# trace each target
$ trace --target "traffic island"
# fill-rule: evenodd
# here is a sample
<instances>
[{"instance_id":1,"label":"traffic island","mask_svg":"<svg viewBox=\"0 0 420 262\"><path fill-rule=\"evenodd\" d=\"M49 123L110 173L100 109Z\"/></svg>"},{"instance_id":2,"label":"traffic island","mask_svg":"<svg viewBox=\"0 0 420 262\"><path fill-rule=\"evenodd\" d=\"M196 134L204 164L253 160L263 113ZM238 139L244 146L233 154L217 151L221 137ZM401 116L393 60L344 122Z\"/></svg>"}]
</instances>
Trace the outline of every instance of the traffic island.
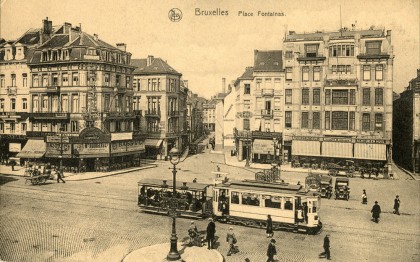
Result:
<instances>
[{"instance_id":1,"label":"traffic island","mask_svg":"<svg viewBox=\"0 0 420 262\"><path fill-rule=\"evenodd\" d=\"M170 243L162 243L164 244L159 244L142 248L134 251L128 254L122 261L125 262L136 262L140 261L145 262L159 262L168 261L166 258L169 251ZM191 262L199 261L214 262L223 262L224 260L223 256L217 250L213 249L209 250L206 246L200 247L195 246L191 247L183 245L178 244L178 250L181 256L181 259L176 261Z\"/></svg>"}]
</instances>

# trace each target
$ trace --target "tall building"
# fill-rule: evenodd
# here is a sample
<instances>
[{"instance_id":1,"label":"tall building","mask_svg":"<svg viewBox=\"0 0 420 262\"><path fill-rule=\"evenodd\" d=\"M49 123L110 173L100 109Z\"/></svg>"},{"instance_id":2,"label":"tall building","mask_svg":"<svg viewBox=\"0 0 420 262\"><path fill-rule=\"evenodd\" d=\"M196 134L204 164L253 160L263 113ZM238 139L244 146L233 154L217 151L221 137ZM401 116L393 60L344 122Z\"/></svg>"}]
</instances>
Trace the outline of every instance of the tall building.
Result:
<instances>
[{"instance_id":1,"label":"tall building","mask_svg":"<svg viewBox=\"0 0 420 262\"><path fill-rule=\"evenodd\" d=\"M152 158L168 156L170 150L176 146L179 150L183 150L188 144L188 134L186 130L187 104L187 88L181 78L182 74L173 69L168 63L160 58L156 58L151 55L144 59L133 59L131 64L136 68L133 73L133 84L134 88L133 107L135 111L142 112L142 121L136 124L134 129L145 138L146 156Z\"/></svg>"},{"instance_id":2,"label":"tall building","mask_svg":"<svg viewBox=\"0 0 420 262\"><path fill-rule=\"evenodd\" d=\"M391 160L393 79L393 48L391 44L391 32L377 29L361 30L349 30L345 28L337 32L319 32L300 34L291 31L286 35L283 45L284 56L283 65L285 69L285 103L284 144L287 151L301 162L307 163L315 161L336 162L352 159L361 165L367 165L371 162L375 162L381 167Z\"/></svg>"},{"instance_id":3,"label":"tall building","mask_svg":"<svg viewBox=\"0 0 420 262\"><path fill-rule=\"evenodd\" d=\"M115 47L101 40L96 34L92 35L82 31L81 27L74 27L69 23L53 27L48 18L43 21L43 27L39 30L29 30L18 42L30 42L20 47L17 43L15 60L20 55L25 54L28 73L18 71L22 76L22 86L26 93L21 102L23 112L27 112L29 120L26 133L27 142L17 157L27 160L36 159L58 165L63 165L65 170L84 170L88 171L99 170L106 171L139 164L139 157L144 151L144 141L133 137L133 121L137 117L131 108L133 95L131 74L134 69L130 64L131 53L127 52L125 44L119 44Z\"/></svg>"},{"instance_id":4,"label":"tall building","mask_svg":"<svg viewBox=\"0 0 420 262\"><path fill-rule=\"evenodd\" d=\"M203 122L204 128L206 131L207 132L214 132L215 130L215 122L216 124L215 114L216 102L215 97L213 97L205 103L203 105Z\"/></svg>"},{"instance_id":5,"label":"tall building","mask_svg":"<svg viewBox=\"0 0 420 262\"><path fill-rule=\"evenodd\" d=\"M393 155L394 161L403 167L415 173L420 173L420 69L417 69L417 77L411 80L405 91L401 93L400 97L394 101L393 136Z\"/></svg>"},{"instance_id":6,"label":"tall building","mask_svg":"<svg viewBox=\"0 0 420 262\"><path fill-rule=\"evenodd\" d=\"M189 90L187 98L187 108L186 129L188 133L189 143L196 142L199 138L203 136L204 132L203 123L203 105L206 101L204 98L198 97L198 95Z\"/></svg>"}]
</instances>

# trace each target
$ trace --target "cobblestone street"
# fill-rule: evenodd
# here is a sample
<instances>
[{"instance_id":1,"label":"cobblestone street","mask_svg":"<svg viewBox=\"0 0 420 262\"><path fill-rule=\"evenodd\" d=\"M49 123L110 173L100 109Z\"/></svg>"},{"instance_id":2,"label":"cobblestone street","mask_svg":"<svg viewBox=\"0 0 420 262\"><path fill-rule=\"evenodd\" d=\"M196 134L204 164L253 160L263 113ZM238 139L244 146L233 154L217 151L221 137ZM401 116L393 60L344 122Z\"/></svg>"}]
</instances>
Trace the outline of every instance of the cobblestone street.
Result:
<instances>
[{"instance_id":1,"label":"cobblestone street","mask_svg":"<svg viewBox=\"0 0 420 262\"><path fill-rule=\"evenodd\" d=\"M158 167L119 175L82 181L69 181L65 184L56 184L54 180L45 185L37 186L26 184L24 178L0 175L1 212L0 223L0 258L5 261L121 261L128 253L145 246L169 242L171 220L164 216L139 213L137 206L137 183L141 178L150 177L171 179L170 162L158 161ZM414 180L375 180L352 178L350 184L351 194L350 201L323 199L321 206L321 218L324 228L320 235L308 235L285 232L275 232L274 237L277 241L278 261L319 261L318 255L322 250L323 238L326 232L331 234L331 249L332 259L336 261L418 261L420 231L419 182ZM223 172L227 172L230 179L252 179L255 171L224 165L224 155L207 152L192 156L179 165L177 180L191 182L194 178L203 183L211 183L213 177L212 173L218 164ZM265 235L265 229L259 229L234 226L238 241L239 253L225 257L226 261L243 261L247 257L252 261L265 261L268 240ZM227 245L225 238L229 225L216 223L217 249L222 255L226 255ZM379 201L383 211L380 223L376 224L370 221L370 208L375 200ZM177 231L180 242L187 242L187 229L190 223L189 219L177 219ZM283 172L282 179L295 183L304 181L305 173ZM401 216L392 214L393 199L397 193L401 197ZM367 206L361 204L360 197L363 188L367 190L369 201ZM199 231L205 230L208 221L196 221Z\"/></svg>"}]
</instances>

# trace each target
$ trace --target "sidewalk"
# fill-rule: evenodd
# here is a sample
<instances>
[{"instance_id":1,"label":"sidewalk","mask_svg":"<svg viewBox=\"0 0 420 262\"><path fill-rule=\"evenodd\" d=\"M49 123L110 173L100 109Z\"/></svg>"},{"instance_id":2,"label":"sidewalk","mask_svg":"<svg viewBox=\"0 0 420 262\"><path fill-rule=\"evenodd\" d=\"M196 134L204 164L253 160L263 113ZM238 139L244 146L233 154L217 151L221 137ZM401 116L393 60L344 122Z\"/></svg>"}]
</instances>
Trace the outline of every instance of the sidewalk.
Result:
<instances>
[{"instance_id":1,"label":"sidewalk","mask_svg":"<svg viewBox=\"0 0 420 262\"><path fill-rule=\"evenodd\" d=\"M109 172L91 172L77 173L73 173L65 172L64 177L66 181L78 181L89 180L104 177L112 176L126 173L156 167L156 164L146 164L139 167L135 167L118 170L113 171ZM0 174L15 176L19 176L24 177L25 167L15 166L15 171L12 171L11 166L0 165Z\"/></svg>"}]
</instances>

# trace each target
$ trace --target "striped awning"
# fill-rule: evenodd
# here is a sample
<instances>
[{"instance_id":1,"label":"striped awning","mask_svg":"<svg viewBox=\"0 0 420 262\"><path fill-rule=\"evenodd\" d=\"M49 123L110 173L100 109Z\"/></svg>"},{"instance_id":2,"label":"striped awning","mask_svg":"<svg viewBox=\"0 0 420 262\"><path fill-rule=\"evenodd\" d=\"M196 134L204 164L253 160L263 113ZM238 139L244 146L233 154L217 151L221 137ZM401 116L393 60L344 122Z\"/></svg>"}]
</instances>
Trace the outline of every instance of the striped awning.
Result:
<instances>
[{"instance_id":1,"label":"striped awning","mask_svg":"<svg viewBox=\"0 0 420 262\"><path fill-rule=\"evenodd\" d=\"M22 158L33 159L38 158L42 158L46 152L46 143L42 140L29 139L28 141L22 150L17 155L17 157Z\"/></svg>"},{"instance_id":2,"label":"striped awning","mask_svg":"<svg viewBox=\"0 0 420 262\"><path fill-rule=\"evenodd\" d=\"M293 140L292 143L292 155L309 156L320 156L320 142L318 141L305 141Z\"/></svg>"},{"instance_id":3,"label":"striped awning","mask_svg":"<svg viewBox=\"0 0 420 262\"><path fill-rule=\"evenodd\" d=\"M380 160L385 160L387 159L386 154L386 144L370 144L356 143L354 149L354 158L359 159Z\"/></svg>"},{"instance_id":4,"label":"striped awning","mask_svg":"<svg viewBox=\"0 0 420 262\"><path fill-rule=\"evenodd\" d=\"M322 145L322 156L331 157L353 158L353 144L351 143L337 142L323 142Z\"/></svg>"}]
</instances>

